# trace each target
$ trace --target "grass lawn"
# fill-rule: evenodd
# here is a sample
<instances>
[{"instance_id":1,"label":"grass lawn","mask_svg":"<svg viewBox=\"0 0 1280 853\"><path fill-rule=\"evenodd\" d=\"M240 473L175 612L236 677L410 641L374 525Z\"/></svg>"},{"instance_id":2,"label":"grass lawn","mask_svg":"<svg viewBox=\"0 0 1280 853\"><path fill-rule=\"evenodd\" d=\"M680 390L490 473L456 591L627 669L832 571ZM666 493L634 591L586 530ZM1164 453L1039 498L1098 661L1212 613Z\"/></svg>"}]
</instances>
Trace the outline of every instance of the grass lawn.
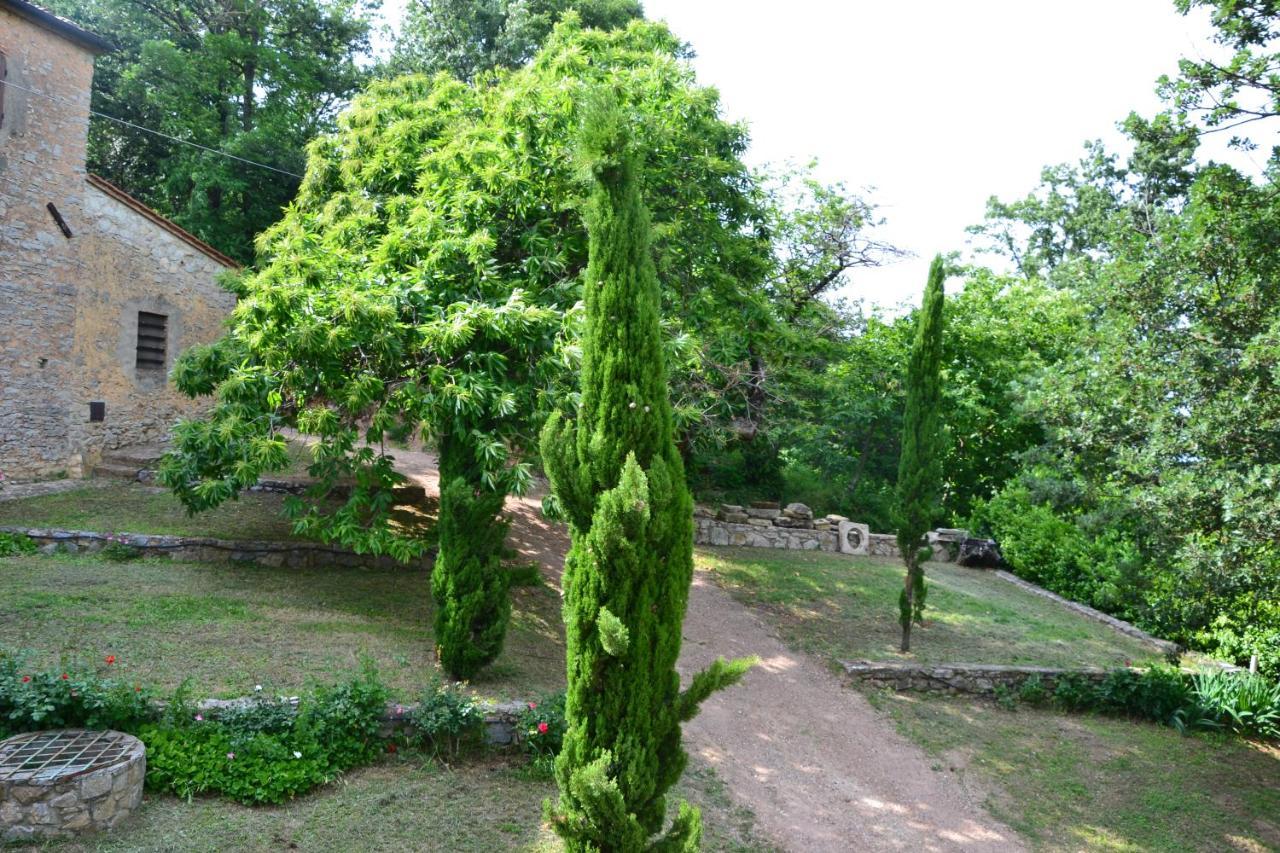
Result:
<instances>
[{"instance_id":1,"label":"grass lawn","mask_svg":"<svg viewBox=\"0 0 1280 853\"><path fill-rule=\"evenodd\" d=\"M0 559L0 647L32 650L41 664L54 667L62 660L96 662L108 653L117 655L117 674L169 691L190 677L196 694L223 697L246 695L255 683L282 692L294 691L310 681L335 682L358 670L362 654L372 657L397 700L411 700L423 689L434 669L429 570L424 567L285 569L233 564L171 562L160 558L114 563L92 555L35 555ZM477 694L498 698L521 698L564 687L564 650L559 595L548 586L512 588L513 616L503 654L472 684Z\"/></svg>"},{"instance_id":2,"label":"grass lawn","mask_svg":"<svg viewBox=\"0 0 1280 853\"><path fill-rule=\"evenodd\" d=\"M1172 729L1141 722L1087 715L1068 715L1023 707L1011 712L981 700L876 692L868 695L892 717L901 732L936 758L935 771L960 773L967 788L980 794L991 812L1025 837L1035 849L1118 851L1259 851L1280 849L1280 746L1263 746L1216 735L1182 736Z\"/></svg>"},{"instance_id":3,"label":"grass lawn","mask_svg":"<svg viewBox=\"0 0 1280 853\"><path fill-rule=\"evenodd\" d=\"M245 540L302 541L283 511L286 495L268 492L248 492L211 510L192 516L167 489L122 481L88 481L83 487L54 494L0 502L0 526L50 527L108 533L142 533ZM396 519L401 526L428 535L434 523L434 502L421 506L402 506L396 508Z\"/></svg>"},{"instance_id":4,"label":"grass lawn","mask_svg":"<svg viewBox=\"0 0 1280 853\"><path fill-rule=\"evenodd\" d=\"M927 564L928 596L924 627L914 628L910 655L899 653L900 629L897 620L897 599L905 573L900 561L808 552L761 549L699 548L697 564L706 569L739 600L763 610L790 646L833 660L911 660L926 663L980 663L1055 666L1113 666L1159 660L1160 654L1145 644L1078 615L1049 600L1029 593L980 570L935 563Z\"/></svg>"},{"instance_id":5,"label":"grass lawn","mask_svg":"<svg viewBox=\"0 0 1280 853\"><path fill-rule=\"evenodd\" d=\"M298 540L283 512L284 494L249 492L210 511L192 517L167 489L120 481L90 481L82 488L36 497L0 502L0 526L52 527L110 533L120 532L196 536L216 538L272 540Z\"/></svg>"},{"instance_id":6,"label":"grass lawn","mask_svg":"<svg viewBox=\"0 0 1280 853\"><path fill-rule=\"evenodd\" d=\"M541 823L541 801L556 794L554 782L532 778L518 766L497 754L449 768L415 755L406 755L350 774L344 779L280 808L252 808L214 799L183 800L148 795L140 812L108 835L77 842L54 842L35 849L75 851L275 851L292 849L341 853L354 850L483 852L499 850L558 851L562 845ZM772 848L754 834L754 817L730 803L712 769L693 765L677 787L673 802L682 797L703 808L704 851L764 851Z\"/></svg>"}]
</instances>

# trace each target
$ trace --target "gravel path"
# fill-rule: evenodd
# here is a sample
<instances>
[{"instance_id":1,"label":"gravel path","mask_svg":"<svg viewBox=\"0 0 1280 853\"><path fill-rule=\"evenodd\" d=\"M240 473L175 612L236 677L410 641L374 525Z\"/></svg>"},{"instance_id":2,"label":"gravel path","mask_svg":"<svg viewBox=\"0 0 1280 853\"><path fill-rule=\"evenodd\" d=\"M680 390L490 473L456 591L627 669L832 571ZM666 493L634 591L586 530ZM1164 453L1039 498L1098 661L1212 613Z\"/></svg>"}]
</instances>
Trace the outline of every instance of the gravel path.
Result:
<instances>
[{"instance_id":1,"label":"gravel path","mask_svg":"<svg viewBox=\"0 0 1280 853\"><path fill-rule=\"evenodd\" d=\"M817 661L787 649L752 611L740 604L699 571L691 591L679 667L686 678L719 656L759 655L763 662L738 685L711 698L684 731L687 748L714 766L735 800L755 814L760 831L784 849L795 851L1011 851L1024 849L1014 833L991 818L948 771L935 771L927 755L898 735L891 722L874 710L860 693L845 687ZM568 541L565 529L542 518L537 497L511 498L506 507L512 521L509 543L558 578ZM432 454L397 452L399 467L430 491L439 488Z\"/></svg>"}]
</instances>

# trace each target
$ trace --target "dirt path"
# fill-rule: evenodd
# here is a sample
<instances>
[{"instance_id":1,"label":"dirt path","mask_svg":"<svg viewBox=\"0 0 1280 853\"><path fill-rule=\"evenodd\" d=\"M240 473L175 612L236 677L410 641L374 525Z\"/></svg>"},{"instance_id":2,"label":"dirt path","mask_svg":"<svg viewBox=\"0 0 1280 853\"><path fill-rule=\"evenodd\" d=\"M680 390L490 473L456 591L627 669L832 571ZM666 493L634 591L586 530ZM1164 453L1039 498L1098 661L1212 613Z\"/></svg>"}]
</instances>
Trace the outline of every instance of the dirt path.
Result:
<instances>
[{"instance_id":1,"label":"dirt path","mask_svg":"<svg viewBox=\"0 0 1280 853\"><path fill-rule=\"evenodd\" d=\"M788 650L752 611L738 603L699 571L690 594L680 669L686 678L719 656L759 655L763 662L739 685L712 698L684 729L686 745L715 768L736 800L755 814L760 829L783 849L798 851L1007 851L1024 849L1014 833L986 814L948 771L935 771L923 752L908 742L856 691L844 688L819 662ZM568 541L564 528L542 519L537 498L510 499L506 508L512 520L509 543L558 578ZM397 452L399 467L431 491L438 487L431 454Z\"/></svg>"}]
</instances>

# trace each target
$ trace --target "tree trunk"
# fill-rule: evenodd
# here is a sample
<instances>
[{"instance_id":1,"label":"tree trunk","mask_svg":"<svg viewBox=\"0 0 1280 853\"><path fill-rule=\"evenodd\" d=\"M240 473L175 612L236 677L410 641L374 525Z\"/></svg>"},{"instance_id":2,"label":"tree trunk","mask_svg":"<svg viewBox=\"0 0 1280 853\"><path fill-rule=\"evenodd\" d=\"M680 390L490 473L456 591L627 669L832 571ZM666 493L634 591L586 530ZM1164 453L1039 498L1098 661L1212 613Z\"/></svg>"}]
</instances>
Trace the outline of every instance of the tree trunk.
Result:
<instances>
[{"instance_id":1,"label":"tree trunk","mask_svg":"<svg viewBox=\"0 0 1280 853\"><path fill-rule=\"evenodd\" d=\"M914 562L908 564L907 571L905 575L903 597L900 606L900 620L902 628L902 637L900 649L904 653L910 651L911 630L913 621L912 616L914 608L914 574L916 570ZM905 614L904 618L901 614Z\"/></svg>"}]
</instances>

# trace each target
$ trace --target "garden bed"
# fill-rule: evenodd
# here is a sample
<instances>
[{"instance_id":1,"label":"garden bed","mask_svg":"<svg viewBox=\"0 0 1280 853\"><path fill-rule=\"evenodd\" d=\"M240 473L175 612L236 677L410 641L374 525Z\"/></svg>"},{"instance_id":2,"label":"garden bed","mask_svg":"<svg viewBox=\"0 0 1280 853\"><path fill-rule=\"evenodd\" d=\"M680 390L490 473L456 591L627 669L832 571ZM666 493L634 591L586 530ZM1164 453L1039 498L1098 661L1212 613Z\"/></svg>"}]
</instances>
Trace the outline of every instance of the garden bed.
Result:
<instances>
[{"instance_id":1,"label":"garden bed","mask_svg":"<svg viewBox=\"0 0 1280 853\"><path fill-rule=\"evenodd\" d=\"M899 652L900 630L897 619L897 597L903 583L902 562L883 558L745 549L699 549L697 561L738 599L761 610L790 646L833 660L895 661L934 664L967 663L1065 668L1140 665L1164 659L1154 647L983 571L947 564L927 563L926 576L929 587L924 626L914 629L911 653Z\"/></svg>"}]
</instances>

